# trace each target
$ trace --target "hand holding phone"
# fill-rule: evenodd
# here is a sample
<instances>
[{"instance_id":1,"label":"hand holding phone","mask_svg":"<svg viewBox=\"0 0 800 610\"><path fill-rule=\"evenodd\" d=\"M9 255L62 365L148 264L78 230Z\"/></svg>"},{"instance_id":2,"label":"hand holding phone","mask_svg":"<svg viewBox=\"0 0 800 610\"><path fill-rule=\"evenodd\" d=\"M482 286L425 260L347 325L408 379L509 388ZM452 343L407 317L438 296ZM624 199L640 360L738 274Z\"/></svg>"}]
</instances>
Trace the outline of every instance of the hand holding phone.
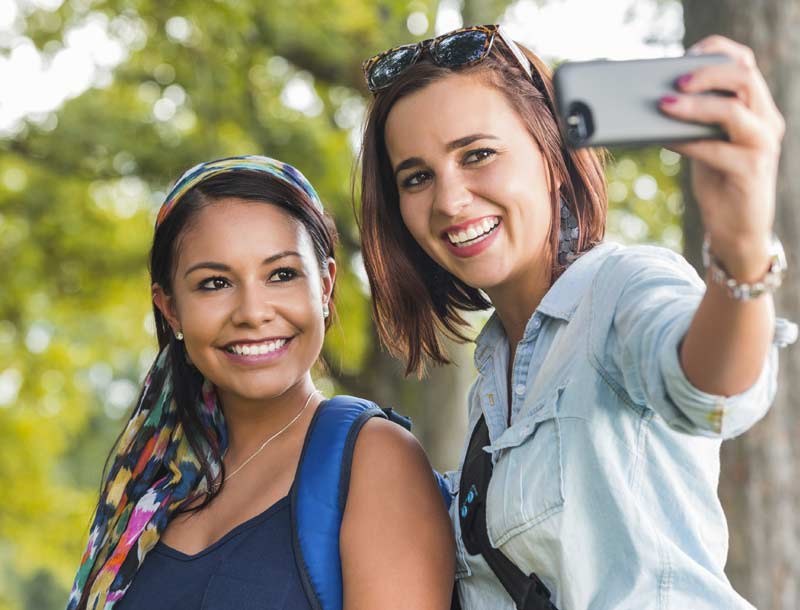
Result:
<instances>
[{"instance_id":1,"label":"hand holding phone","mask_svg":"<svg viewBox=\"0 0 800 610\"><path fill-rule=\"evenodd\" d=\"M740 282L756 282L768 267L770 243L776 206L776 188L782 140L786 131L786 123L757 64L755 52L747 46L723 36L711 35L693 45L693 53L681 58L624 62L589 62L566 64L556 73L557 108L568 145L579 146L662 144L690 159L692 189L713 254L730 276ZM588 110L581 113L583 103Z\"/></svg>"},{"instance_id":2,"label":"hand holding phone","mask_svg":"<svg viewBox=\"0 0 800 610\"><path fill-rule=\"evenodd\" d=\"M726 134L720 126L679 120L665 115L659 108L659 100L666 95L676 94L676 79L702 67L732 61L729 56L720 54L705 54L671 58L619 61L602 60L564 63L554 73L554 83L557 109L565 141L572 147L598 146L649 145L709 139L727 139ZM715 90L703 94L735 95L731 92Z\"/></svg>"}]
</instances>

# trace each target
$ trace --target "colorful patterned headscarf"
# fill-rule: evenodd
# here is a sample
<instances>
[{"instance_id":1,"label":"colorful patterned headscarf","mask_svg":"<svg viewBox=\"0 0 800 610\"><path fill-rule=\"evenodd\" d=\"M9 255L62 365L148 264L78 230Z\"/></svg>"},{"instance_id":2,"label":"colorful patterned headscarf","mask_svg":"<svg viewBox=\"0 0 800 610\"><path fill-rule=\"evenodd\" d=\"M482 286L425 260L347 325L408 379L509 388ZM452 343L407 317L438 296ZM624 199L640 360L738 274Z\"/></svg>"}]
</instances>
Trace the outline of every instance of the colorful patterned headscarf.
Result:
<instances>
[{"instance_id":1,"label":"colorful patterned headscarf","mask_svg":"<svg viewBox=\"0 0 800 610\"><path fill-rule=\"evenodd\" d=\"M307 194L319 212L323 214L323 207L321 201L312 185L297 169L290 165L268 157L252 155L225 158L201 163L187 170L176 182L164 202L159 212L156 222L156 227L160 226L164 219L188 191L198 184L216 175L235 170L252 170L268 173L301 190Z\"/></svg>"},{"instance_id":2,"label":"colorful patterned headscarf","mask_svg":"<svg viewBox=\"0 0 800 610\"><path fill-rule=\"evenodd\" d=\"M210 484L202 472L201 461L191 447L179 419L174 395L169 345L162 349L146 378L139 402L116 446L112 464L103 486L88 540L66 609L75 610L86 595L86 610L111 610L124 595L148 552L155 546L176 510L183 508L207 491ZM214 176L230 171L242 169L266 172L306 193L318 211L323 212L321 201L307 179L292 166L267 157L243 156L212 161L195 166L180 177L166 198L156 221L156 229L192 187ZM220 474L220 465L213 457L222 455L227 447L227 434L222 412L218 404L214 386L207 379L203 384L197 412L204 428L210 432L211 443L201 448L206 462L212 465L212 483Z\"/></svg>"}]
</instances>

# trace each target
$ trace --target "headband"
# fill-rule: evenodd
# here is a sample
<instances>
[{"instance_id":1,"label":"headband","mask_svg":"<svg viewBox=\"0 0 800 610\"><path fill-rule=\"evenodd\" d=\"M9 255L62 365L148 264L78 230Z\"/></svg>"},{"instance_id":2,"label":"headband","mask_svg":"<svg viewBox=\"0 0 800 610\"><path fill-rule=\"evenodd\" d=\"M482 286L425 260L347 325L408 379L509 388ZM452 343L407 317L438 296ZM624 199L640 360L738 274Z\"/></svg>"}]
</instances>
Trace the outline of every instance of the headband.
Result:
<instances>
[{"instance_id":1,"label":"headband","mask_svg":"<svg viewBox=\"0 0 800 610\"><path fill-rule=\"evenodd\" d=\"M291 165L269 157L254 155L245 155L214 160L201 163L189 169L177 180L165 199L159 211L156 222L157 229L176 205L190 189L214 176L237 170L249 170L267 173L292 186L301 190L309 197L317 211L322 214L324 210L321 200L311 184L300 171Z\"/></svg>"}]
</instances>

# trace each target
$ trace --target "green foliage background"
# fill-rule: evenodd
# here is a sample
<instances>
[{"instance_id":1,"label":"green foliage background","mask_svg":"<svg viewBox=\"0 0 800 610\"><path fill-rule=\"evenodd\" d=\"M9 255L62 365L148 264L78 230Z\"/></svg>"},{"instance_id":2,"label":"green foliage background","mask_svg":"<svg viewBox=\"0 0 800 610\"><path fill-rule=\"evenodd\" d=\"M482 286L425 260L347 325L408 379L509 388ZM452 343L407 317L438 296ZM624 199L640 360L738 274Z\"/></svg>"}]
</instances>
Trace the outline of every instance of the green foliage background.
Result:
<instances>
[{"instance_id":1,"label":"green foliage background","mask_svg":"<svg viewBox=\"0 0 800 610\"><path fill-rule=\"evenodd\" d=\"M70 0L54 11L28 10L23 31L47 57L61 48L64 32L88 19L102 18L112 36L124 42L130 54L109 79L68 102L53 115L30 120L17 134L0 141L0 264L5 271L0 300L0 610L49 610L63 607L83 547L103 462L155 354L146 263L154 215L168 185L181 171L201 160L233 154L262 153L296 164L310 178L335 216L342 238L338 292L339 324L329 335L325 350L332 370L320 379L322 388L353 390L354 380L370 375L376 345L358 255L358 234L353 220L351 194L355 141L366 99L359 62L371 53L412 39L406 24L410 12L421 12L434 24L437 1L298 0L189 2ZM626 241L659 242L679 250L682 203L677 181L678 159L666 150L650 149L637 152L617 151L608 171L612 209L609 219L609 236ZM286 106L281 98L297 79L312 85L316 96L305 113ZM509 2L465 3L465 16L500 15Z\"/></svg>"}]
</instances>

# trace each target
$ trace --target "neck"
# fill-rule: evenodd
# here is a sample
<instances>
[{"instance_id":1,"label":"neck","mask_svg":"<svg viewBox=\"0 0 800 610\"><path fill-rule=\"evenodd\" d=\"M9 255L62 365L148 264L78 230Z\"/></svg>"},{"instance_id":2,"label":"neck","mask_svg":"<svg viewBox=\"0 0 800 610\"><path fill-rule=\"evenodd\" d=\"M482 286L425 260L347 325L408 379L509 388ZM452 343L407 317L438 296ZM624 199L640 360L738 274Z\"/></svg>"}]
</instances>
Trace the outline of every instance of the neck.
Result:
<instances>
[{"instance_id":1,"label":"neck","mask_svg":"<svg viewBox=\"0 0 800 610\"><path fill-rule=\"evenodd\" d=\"M269 399L254 401L221 392L219 397L225 418L228 436L227 456L236 463L241 455L246 456L254 451L268 438L283 428L301 411L315 388L309 372L295 384L279 395ZM289 435L306 428L301 423L307 420L307 416L321 399L321 395L314 395L311 399L306 412L285 434Z\"/></svg>"},{"instance_id":2,"label":"neck","mask_svg":"<svg viewBox=\"0 0 800 610\"><path fill-rule=\"evenodd\" d=\"M514 353L517 343L522 339L526 325L546 293L550 286L550 264L537 265L535 269L527 269L523 277L512 278L502 284L486 290L507 335L512 354Z\"/></svg>"}]
</instances>

